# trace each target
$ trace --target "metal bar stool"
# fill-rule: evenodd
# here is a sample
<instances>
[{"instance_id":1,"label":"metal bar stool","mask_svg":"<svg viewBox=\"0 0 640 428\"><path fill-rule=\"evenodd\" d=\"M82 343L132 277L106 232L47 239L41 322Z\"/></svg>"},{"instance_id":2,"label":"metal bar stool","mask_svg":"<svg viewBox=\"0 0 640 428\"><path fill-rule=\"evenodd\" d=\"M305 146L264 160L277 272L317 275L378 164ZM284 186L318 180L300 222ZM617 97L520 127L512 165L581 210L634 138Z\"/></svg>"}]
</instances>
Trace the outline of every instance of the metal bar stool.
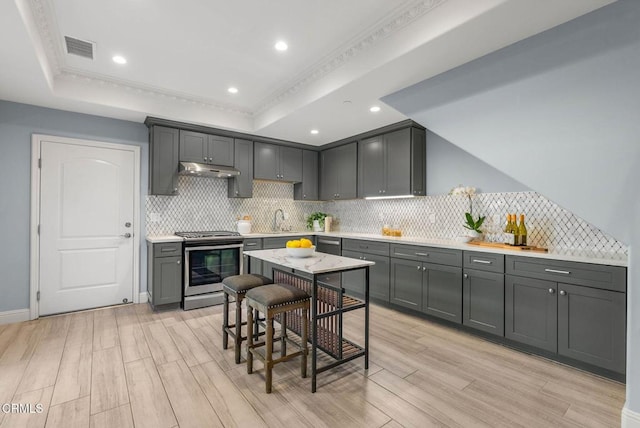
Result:
<instances>
[{"instance_id":1,"label":"metal bar stool","mask_svg":"<svg viewBox=\"0 0 640 428\"><path fill-rule=\"evenodd\" d=\"M271 393L272 387L272 370L274 365L301 355L301 376L305 379L307 374L308 336L308 316L310 305L310 297L304 290L288 284L271 284L249 290L246 294L247 316L247 324L252 325L254 317L253 311L261 312L265 315L266 333L264 342L254 343L254 338L252 334L247 334L247 371L250 375L253 371L253 356L264 362L265 370L266 393ZM280 358L273 360L274 327L274 317L281 314L281 335L282 345L280 351ZM287 312L292 312L293 323L299 326L301 338L301 344L296 343L287 336ZM290 354L286 355L286 340L300 350ZM267 347L264 356L256 349L263 346Z\"/></svg>"},{"instance_id":2,"label":"metal bar stool","mask_svg":"<svg viewBox=\"0 0 640 428\"><path fill-rule=\"evenodd\" d=\"M254 274L243 274L226 277L223 281L224 302L223 315L223 327L222 331L223 343L223 349L227 349L228 343L228 336L231 335L234 339L235 362L239 365L241 358L241 347L242 341L247 338L242 336L241 329L242 325L246 325L247 323L242 322L242 315L241 304L247 291L274 282L265 276ZM229 296L235 297L235 324L229 325ZM251 331L251 322L247 327L247 332Z\"/></svg>"}]
</instances>

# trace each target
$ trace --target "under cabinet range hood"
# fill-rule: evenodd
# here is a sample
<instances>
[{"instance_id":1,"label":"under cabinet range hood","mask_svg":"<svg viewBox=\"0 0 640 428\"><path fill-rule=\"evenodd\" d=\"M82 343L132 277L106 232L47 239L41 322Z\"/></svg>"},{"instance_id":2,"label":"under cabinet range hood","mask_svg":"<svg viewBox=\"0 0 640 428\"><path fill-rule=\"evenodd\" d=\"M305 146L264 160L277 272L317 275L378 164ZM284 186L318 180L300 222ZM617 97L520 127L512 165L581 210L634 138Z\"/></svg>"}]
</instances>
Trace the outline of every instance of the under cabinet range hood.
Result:
<instances>
[{"instance_id":1,"label":"under cabinet range hood","mask_svg":"<svg viewBox=\"0 0 640 428\"><path fill-rule=\"evenodd\" d=\"M232 167L192 162L180 162L179 173L181 175L226 178L237 176L241 174L240 171Z\"/></svg>"}]
</instances>

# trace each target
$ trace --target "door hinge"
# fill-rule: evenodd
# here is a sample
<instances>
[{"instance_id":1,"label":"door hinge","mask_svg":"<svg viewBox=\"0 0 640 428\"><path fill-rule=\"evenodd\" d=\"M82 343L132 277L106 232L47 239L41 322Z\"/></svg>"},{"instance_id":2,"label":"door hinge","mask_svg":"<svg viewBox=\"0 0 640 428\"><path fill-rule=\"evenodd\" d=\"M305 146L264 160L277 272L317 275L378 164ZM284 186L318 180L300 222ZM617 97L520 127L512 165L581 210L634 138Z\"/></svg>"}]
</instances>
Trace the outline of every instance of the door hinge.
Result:
<instances>
[{"instance_id":1,"label":"door hinge","mask_svg":"<svg viewBox=\"0 0 640 428\"><path fill-rule=\"evenodd\" d=\"M36 296L37 301L40 301L40 291L37 291Z\"/></svg>"},{"instance_id":2,"label":"door hinge","mask_svg":"<svg viewBox=\"0 0 640 428\"><path fill-rule=\"evenodd\" d=\"M40 157L38 160L38 168L41 168L42 164L42 160Z\"/></svg>"}]
</instances>

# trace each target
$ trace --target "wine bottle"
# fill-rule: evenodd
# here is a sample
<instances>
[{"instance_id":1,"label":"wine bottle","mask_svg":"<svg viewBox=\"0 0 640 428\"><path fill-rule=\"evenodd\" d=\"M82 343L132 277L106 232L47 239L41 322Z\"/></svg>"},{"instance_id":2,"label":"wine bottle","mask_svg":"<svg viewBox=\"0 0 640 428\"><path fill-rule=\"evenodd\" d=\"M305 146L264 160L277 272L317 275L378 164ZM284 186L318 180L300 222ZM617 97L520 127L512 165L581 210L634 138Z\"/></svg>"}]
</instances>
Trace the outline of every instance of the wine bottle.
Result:
<instances>
[{"instance_id":1,"label":"wine bottle","mask_svg":"<svg viewBox=\"0 0 640 428\"><path fill-rule=\"evenodd\" d=\"M513 224L514 244L512 245L516 246L521 245L520 237L519 228L517 221L517 214L513 214L513 220L512 224Z\"/></svg>"},{"instance_id":2,"label":"wine bottle","mask_svg":"<svg viewBox=\"0 0 640 428\"><path fill-rule=\"evenodd\" d=\"M524 214L521 214L520 218L519 233L518 231L519 237L519 241L520 245L525 246L527 245L527 231L525 223Z\"/></svg>"},{"instance_id":3,"label":"wine bottle","mask_svg":"<svg viewBox=\"0 0 640 428\"><path fill-rule=\"evenodd\" d=\"M514 245L515 233L512 214L507 214L507 224L505 228L505 244L512 245Z\"/></svg>"}]
</instances>

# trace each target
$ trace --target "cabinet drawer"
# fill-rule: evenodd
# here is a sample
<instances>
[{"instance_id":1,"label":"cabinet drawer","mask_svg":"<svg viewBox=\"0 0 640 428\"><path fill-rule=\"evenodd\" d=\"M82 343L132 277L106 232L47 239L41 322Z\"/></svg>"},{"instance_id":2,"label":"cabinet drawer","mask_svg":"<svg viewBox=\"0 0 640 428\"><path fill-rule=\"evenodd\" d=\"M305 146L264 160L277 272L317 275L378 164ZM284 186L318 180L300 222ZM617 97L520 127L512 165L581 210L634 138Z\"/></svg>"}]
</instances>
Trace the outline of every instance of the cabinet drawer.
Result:
<instances>
[{"instance_id":1,"label":"cabinet drawer","mask_svg":"<svg viewBox=\"0 0 640 428\"><path fill-rule=\"evenodd\" d=\"M258 250L262 249L262 239L260 238L245 238L243 244L243 250L246 251L254 250Z\"/></svg>"},{"instance_id":2,"label":"cabinet drawer","mask_svg":"<svg viewBox=\"0 0 640 428\"><path fill-rule=\"evenodd\" d=\"M406 259L453 266L462 266L462 251L449 249L428 247L408 245L398 244L391 244L391 257L401 258Z\"/></svg>"},{"instance_id":3,"label":"cabinet drawer","mask_svg":"<svg viewBox=\"0 0 640 428\"><path fill-rule=\"evenodd\" d=\"M286 248L286 242L290 240L296 239L300 239L302 237L282 236L276 237L263 238L262 243L262 249L271 249Z\"/></svg>"},{"instance_id":4,"label":"cabinet drawer","mask_svg":"<svg viewBox=\"0 0 640 428\"><path fill-rule=\"evenodd\" d=\"M539 259L513 256L506 256L506 273L514 275L543 279L564 283L579 285L621 292L626 292L626 268L622 267L591 264L575 262Z\"/></svg>"},{"instance_id":5,"label":"cabinet drawer","mask_svg":"<svg viewBox=\"0 0 640 428\"><path fill-rule=\"evenodd\" d=\"M504 255L500 254L477 252L463 251L463 265L465 268L469 268L484 271L500 273L504 273Z\"/></svg>"},{"instance_id":6,"label":"cabinet drawer","mask_svg":"<svg viewBox=\"0 0 640 428\"><path fill-rule=\"evenodd\" d=\"M343 250L358 251L363 253L379 255L388 256L390 251L390 246L388 243L371 241L365 240L343 239L342 244Z\"/></svg>"},{"instance_id":7,"label":"cabinet drawer","mask_svg":"<svg viewBox=\"0 0 640 428\"><path fill-rule=\"evenodd\" d=\"M182 256L182 242L171 242L169 243L161 243L153 244L153 256L155 257Z\"/></svg>"}]
</instances>

